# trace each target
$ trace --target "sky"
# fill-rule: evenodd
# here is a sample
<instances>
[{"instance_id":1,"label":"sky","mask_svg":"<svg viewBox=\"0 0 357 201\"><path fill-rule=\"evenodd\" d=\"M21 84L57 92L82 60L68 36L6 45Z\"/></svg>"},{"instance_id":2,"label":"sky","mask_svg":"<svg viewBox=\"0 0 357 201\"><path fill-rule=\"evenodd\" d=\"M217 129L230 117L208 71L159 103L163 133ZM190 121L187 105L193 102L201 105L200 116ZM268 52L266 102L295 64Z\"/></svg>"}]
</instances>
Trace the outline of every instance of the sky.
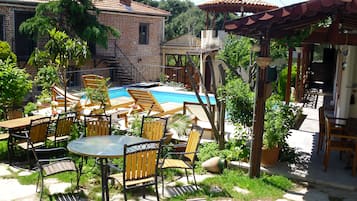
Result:
<instances>
[{"instance_id":1,"label":"sky","mask_svg":"<svg viewBox=\"0 0 357 201\"><path fill-rule=\"evenodd\" d=\"M280 7L290 5L296 3L302 2L304 1L308 1L306 0L263 0L269 3L271 3ZM193 2L197 5L198 4L202 4L200 3L211 1L209 0L190 0Z\"/></svg>"}]
</instances>

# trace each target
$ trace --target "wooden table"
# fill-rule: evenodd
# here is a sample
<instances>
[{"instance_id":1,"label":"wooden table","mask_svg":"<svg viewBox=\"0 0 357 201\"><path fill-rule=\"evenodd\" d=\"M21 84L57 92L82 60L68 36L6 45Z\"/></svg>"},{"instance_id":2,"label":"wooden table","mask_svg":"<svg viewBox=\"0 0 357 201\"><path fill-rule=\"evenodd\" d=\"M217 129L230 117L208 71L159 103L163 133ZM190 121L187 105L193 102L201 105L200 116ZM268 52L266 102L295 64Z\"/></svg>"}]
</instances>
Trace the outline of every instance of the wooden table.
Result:
<instances>
[{"instance_id":1,"label":"wooden table","mask_svg":"<svg viewBox=\"0 0 357 201\"><path fill-rule=\"evenodd\" d=\"M35 115L37 116L32 116L20 118L9 120L4 121L0 122L0 127L8 129L9 133L8 141L7 145L8 149L8 158L10 166L12 162L11 159L12 158L11 155L10 144L9 145L13 132L14 134L16 130L30 126L31 120L35 120L46 116L40 115Z\"/></svg>"}]
</instances>

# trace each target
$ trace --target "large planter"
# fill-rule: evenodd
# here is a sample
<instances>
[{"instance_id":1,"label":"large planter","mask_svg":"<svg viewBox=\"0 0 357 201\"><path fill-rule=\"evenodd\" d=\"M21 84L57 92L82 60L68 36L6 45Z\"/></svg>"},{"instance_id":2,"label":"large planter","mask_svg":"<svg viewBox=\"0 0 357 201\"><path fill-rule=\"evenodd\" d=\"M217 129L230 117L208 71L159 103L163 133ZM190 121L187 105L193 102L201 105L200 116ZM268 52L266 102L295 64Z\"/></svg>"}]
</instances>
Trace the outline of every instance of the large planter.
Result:
<instances>
[{"instance_id":1,"label":"large planter","mask_svg":"<svg viewBox=\"0 0 357 201\"><path fill-rule=\"evenodd\" d=\"M262 166L266 167L270 167L276 165L276 164L278 160L280 148L278 147L276 147L274 148L267 149L263 148L262 151L261 162Z\"/></svg>"}]
</instances>

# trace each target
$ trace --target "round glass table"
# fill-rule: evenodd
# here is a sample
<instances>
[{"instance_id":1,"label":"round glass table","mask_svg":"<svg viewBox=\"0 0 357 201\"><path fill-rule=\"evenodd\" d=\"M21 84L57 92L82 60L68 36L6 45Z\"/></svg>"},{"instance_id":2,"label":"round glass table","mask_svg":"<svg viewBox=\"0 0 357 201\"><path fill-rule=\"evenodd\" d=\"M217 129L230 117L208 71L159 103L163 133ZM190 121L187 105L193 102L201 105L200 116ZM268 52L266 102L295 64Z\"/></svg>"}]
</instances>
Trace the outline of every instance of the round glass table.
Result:
<instances>
[{"instance_id":1,"label":"round glass table","mask_svg":"<svg viewBox=\"0 0 357 201\"><path fill-rule=\"evenodd\" d=\"M109 200L109 190L107 182L107 170L106 165L107 167L108 158L117 158L123 156L124 150L124 144L133 144L143 142L148 140L144 138L132 136L108 135L110 136L97 136L85 137L74 140L68 143L67 147L69 151L77 155L95 157L100 159L101 172L102 180L102 200L105 201Z\"/></svg>"}]
</instances>

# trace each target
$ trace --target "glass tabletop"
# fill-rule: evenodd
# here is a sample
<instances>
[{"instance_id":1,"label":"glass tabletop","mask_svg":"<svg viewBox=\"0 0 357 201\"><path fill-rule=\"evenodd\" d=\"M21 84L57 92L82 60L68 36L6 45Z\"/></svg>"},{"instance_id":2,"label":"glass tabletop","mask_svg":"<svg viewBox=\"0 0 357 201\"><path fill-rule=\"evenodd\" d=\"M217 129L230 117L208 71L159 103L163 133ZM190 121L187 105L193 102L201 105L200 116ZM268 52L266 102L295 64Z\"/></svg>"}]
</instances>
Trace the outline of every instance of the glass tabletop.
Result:
<instances>
[{"instance_id":1,"label":"glass tabletop","mask_svg":"<svg viewBox=\"0 0 357 201\"><path fill-rule=\"evenodd\" d=\"M70 152L80 155L86 156L90 156L102 158L113 158L123 156L124 144L133 144L141 142L148 141L147 139L139 137L133 136L128 136L111 135L107 136L97 136L85 137L71 141L67 147Z\"/></svg>"}]
</instances>

